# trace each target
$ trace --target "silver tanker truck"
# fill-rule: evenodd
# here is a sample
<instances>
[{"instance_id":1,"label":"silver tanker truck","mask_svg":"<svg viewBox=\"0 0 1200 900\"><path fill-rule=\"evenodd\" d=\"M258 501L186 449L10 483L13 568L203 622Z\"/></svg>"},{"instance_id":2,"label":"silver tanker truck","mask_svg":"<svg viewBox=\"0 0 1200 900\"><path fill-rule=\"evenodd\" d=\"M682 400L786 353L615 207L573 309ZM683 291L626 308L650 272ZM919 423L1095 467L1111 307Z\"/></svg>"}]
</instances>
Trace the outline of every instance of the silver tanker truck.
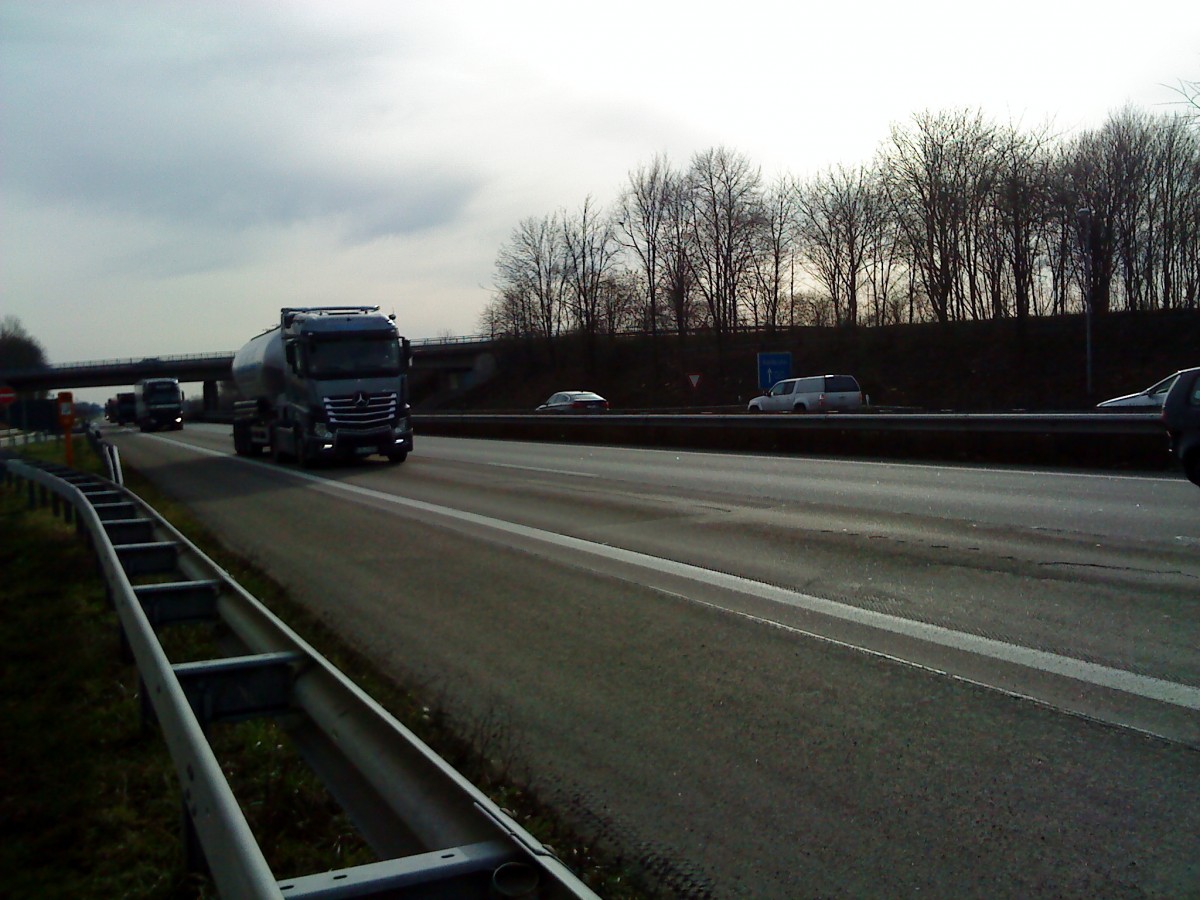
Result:
<instances>
[{"instance_id":1,"label":"silver tanker truck","mask_svg":"<svg viewBox=\"0 0 1200 900\"><path fill-rule=\"evenodd\" d=\"M287 455L303 466L324 458L346 459L378 453L394 463L403 462L414 447L408 396L408 374L411 364L410 342L399 335L392 316L380 315L378 307L282 308L280 325L252 339L235 354L231 372L240 397L234 404L233 440L237 455L256 456L268 447L276 461Z\"/></svg>"}]
</instances>

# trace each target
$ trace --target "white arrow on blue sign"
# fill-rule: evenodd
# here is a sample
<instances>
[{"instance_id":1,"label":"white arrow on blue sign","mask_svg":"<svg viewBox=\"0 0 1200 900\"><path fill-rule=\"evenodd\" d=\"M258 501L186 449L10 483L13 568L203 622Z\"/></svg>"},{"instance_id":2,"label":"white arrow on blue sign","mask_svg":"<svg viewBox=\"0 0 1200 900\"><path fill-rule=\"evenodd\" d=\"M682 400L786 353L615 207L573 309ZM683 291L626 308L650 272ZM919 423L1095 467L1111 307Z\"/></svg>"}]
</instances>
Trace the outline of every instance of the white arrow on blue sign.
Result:
<instances>
[{"instance_id":1,"label":"white arrow on blue sign","mask_svg":"<svg viewBox=\"0 0 1200 900\"><path fill-rule=\"evenodd\" d=\"M791 377L792 367L792 352L761 352L757 354L758 364L758 377L759 387L764 390L770 387L779 380Z\"/></svg>"}]
</instances>

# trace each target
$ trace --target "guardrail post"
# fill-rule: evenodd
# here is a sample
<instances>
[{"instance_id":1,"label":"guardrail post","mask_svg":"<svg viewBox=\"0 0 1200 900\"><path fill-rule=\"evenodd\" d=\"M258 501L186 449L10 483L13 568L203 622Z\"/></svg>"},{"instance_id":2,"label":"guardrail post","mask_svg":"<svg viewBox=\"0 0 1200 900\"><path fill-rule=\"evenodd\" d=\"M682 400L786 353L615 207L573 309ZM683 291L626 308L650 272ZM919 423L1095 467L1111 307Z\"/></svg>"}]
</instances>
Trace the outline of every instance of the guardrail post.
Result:
<instances>
[{"instance_id":1,"label":"guardrail post","mask_svg":"<svg viewBox=\"0 0 1200 900\"><path fill-rule=\"evenodd\" d=\"M181 809L182 825L181 829L185 871L189 873L205 873L209 867L189 807L186 792L181 800Z\"/></svg>"},{"instance_id":2,"label":"guardrail post","mask_svg":"<svg viewBox=\"0 0 1200 900\"><path fill-rule=\"evenodd\" d=\"M117 624L119 658L124 664L131 665L135 663L136 659L123 624L119 620ZM110 603L112 602L110 592ZM113 607L115 610L115 603Z\"/></svg>"},{"instance_id":3,"label":"guardrail post","mask_svg":"<svg viewBox=\"0 0 1200 900\"><path fill-rule=\"evenodd\" d=\"M157 731L157 717L148 693L147 685L139 672L138 683L138 697L142 735L148 735L153 731ZM123 643L126 648L130 647L127 636L123 630L121 634ZM132 658L133 654L131 650L128 655ZM130 659L132 663L136 663L136 659Z\"/></svg>"}]
</instances>

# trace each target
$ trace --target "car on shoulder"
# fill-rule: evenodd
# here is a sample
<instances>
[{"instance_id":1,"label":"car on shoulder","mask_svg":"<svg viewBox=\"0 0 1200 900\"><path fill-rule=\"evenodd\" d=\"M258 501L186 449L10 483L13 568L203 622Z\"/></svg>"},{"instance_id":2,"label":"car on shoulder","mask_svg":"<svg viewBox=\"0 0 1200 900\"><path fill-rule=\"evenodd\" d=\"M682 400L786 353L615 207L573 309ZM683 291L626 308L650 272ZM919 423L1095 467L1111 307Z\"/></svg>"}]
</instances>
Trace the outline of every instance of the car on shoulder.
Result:
<instances>
[{"instance_id":1,"label":"car on shoulder","mask_svg":"<svg viewBox=\"0 0 1200 900\"><path fill-rule=\"evenodd\" d=\"M1162 409L1162 419L1168 433L1172 453L1181 465L1189 480L1200 487L1200 367L1180 371L1165 398Z\"/></svg>"},{"instance_id":2,"label":"car on shoulder","mask_svg":"<svg viewBox=\"0 0 1200 900\"><path fill-rule=\"evenodd\" d=\"M1109 409L1126 407L1151 409L1157 409L1162 407L1166 396L1180 373L1176 372L1142 391L1109 399L1097 404L1097 408Z\"/></svg>"},{"instance_id":3,"label":"car on shoulder","mask_svg":"<svg viewBox=\"0 0 1200 900\"><path fill-rule=\"evenodd\" d=\"M593 413L609 411L609 403L605 398L596 393L588 391L562 391L554 394L544 403L537 407L535 412L544 413Z\"/></svg>"},{"instance_id":4,"label":"car on shoulder","mask_svg":"<svg viewBox=\"0 0 1200 900\"><path fill-rule=\"evenodd\" d=\"M750 400L746 409L751 413L770 412L823 412L856 409L864 405L864 398L860 385L852 375L822 375L785 379L777 382L764 394Z\"/></svg>"}]
</instances>

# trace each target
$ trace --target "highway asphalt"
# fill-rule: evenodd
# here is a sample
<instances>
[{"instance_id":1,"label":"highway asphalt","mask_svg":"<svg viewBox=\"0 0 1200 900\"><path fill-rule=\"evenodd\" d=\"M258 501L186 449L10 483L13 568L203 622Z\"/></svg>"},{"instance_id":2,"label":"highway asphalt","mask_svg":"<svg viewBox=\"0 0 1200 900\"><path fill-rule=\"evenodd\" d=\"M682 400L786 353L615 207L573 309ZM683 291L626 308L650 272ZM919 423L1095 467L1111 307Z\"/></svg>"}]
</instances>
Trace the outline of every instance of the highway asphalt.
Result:
<instances>
[{"instance_id":1,"label":"highway asphalt","mask_svg":"<svg viewBox=\"0 0 1200 900\"><path fill-rule=\"evenodd\" d=\"M1131 476L425 438L402 467L378 462L309 472L233 457L227 426L193 426L165 436L110 430L127 464L137 466L389 672L446 707L463 728L488 737L497 754L582 825L660 866L679 892L725 897L892 896L1200 896L1200 492L1176 476Z\"/></svg>"}]
</instances>

